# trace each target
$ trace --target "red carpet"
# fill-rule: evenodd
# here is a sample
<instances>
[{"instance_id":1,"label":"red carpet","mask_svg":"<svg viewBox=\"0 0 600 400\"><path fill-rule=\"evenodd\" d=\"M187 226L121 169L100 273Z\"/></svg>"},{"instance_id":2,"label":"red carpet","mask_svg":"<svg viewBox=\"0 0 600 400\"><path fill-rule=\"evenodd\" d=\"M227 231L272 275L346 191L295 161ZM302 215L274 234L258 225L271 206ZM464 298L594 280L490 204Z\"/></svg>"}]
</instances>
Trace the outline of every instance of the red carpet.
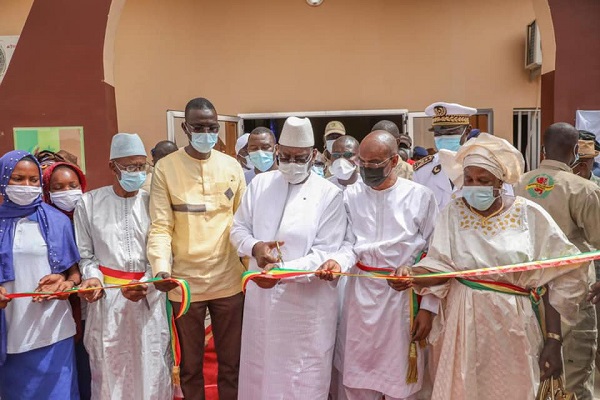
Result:
<instances>
[{"instance_id":1,"label":"red carpet","mask_svg":"<svg viewBox=\"0 0 600 400\"><path fill-rule=\"evenodd\" d=\"M209 325L206 329L205 336L205 345L204 368L205 390L206 400L218 400L217 381L218 366L214 343L214 340L212 332L212 326Z\"/></svg>"}]
</instances>

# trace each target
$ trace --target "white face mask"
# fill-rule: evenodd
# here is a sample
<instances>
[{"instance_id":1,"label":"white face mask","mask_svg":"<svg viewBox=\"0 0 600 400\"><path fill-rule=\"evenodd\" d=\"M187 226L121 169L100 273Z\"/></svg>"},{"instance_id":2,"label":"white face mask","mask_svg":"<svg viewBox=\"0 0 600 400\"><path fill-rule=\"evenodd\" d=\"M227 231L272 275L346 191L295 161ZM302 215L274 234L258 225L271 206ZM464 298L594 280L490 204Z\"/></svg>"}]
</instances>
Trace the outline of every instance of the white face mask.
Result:
<instances>
[{"instance_id":1,"label":"white face mask","mask_svg":"<svg viewBox=\"0 0 600 400\"><path fill-rule=\"evenodd\" d=\"M75 189L73 190L61 191L50 193L50 197L52 204L53 204L60 209L67 212L70 212L74 210L77 203L82 197L82 191L79 189Z\"/></svg>"},{"instance_id":2,"label":"white face mask","mask_svg":"<svg viewBox=\"0 0 600 400\"><path fill-rule=\"evenodd\" d=\"M337 158L332 164L329 168L330 172L337 178L340 180L346 180L350 179L356 170L356 166L348 160L344 158Z\"/></svg>"},{"instance_id":3,"label":"white face mask","mask_svg":"<svg viewBox=\"0 0 600 400\"><path fill-rule=\"evenodd\" d=\"M12 185L8 185L5 190L9 200L14 203L18 205L25 206L29 205L35 201L42 193L41 187L37 186Z\"/></svg>"},{"instance_id":4,"label":"white face mask","mask_svg":"<svg viewBox=\"0 0 600 400\"><path fill-rule=\"evenodd\" d=\"M310 161L304 164L288 163L279 163L279 170L282 174L284 178L288 183L293 184L297 184L302 182L308 177L311 163Z\"/></svg>"},{"instance_id":5,"label":"white face mask","mask_svg":"<svg viewBox=\"0 0 600 400\"><path fill-rule=\"evenodd\" d=\"M244 158L246 162L246 166L248 170L250 170L254 169L254 165L250 159L249 155L248 155L244 157Z\"/></svg>"},{"instance_id":6,"label":"white face mask","mask_svg":"<svg viewBox=\"0 0 600 400\"><path fill-rule=\"evenodd\" d=\"M326 148L327 150L331 155L332 151L333 143L334 143L336 139L332 139L334 140L326 140Z\"/></svg>"}]
</instances>

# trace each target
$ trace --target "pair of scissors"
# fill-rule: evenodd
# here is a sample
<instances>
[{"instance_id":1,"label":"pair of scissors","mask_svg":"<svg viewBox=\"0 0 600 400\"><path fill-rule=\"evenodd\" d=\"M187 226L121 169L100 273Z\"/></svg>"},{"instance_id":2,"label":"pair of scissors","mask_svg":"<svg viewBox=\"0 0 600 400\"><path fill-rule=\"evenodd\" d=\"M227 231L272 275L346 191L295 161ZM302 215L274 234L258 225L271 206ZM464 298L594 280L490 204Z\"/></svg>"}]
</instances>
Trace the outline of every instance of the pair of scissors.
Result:
<instances>
[{"instance_id":1,"label":"pair of scissors","mask_svg":"<svg viewBox=\"0 0 600 400\"><path fill-rule=\"evenodd\" d=\"M279 260L281 264L281 268L285 268L285 264L283 260L282 255L281 249L278 240L276 243L276 247L278 255L278 260Z\"/></svg>"}]
</instances>

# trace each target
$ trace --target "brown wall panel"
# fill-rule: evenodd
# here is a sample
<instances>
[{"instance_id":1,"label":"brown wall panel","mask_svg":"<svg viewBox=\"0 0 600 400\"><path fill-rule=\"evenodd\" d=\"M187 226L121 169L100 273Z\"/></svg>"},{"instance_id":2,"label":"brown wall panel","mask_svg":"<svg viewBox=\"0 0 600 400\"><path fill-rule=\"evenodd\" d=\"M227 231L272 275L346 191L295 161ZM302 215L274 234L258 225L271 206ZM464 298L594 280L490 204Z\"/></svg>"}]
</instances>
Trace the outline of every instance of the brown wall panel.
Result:
<instances>
[{"instance_id":1,"label":"brown wall panel","mask_svg":"<svg viewBox=\"0 0 600 400\"><path fill-rule=\"evenodd\" d=\"M583 109L600 110L600 0L549 0L556 41L556 69L554 79L554 121L562 121L574 124L576 109ZM545 108L542 113L542 119L547 112Z\"/></svg>"},{"instance_id":2,"label":"brown wall panel","mask_svg":"<svg viewBox=\"0 0 600 400\"><path fill-rule=\"evenodd\" d=\"M107 19L111 0L36 0L33 4L9 68L0 88L0 154L13 148L13 127L26 126L84 126L86 159L89 181L93 188L110 183L110 175L107 168L98 168L107 164L111 137L117 130L117 124L114 88L103 81L103 50Z\"/></svg>"},{"instance_id":3,"label":"brown wall panel","mask_svg":"<svg viewBox=\"0 0 600 400\"><path fill-rule=\"evenodd\" d=\"M541 130L542 132L548 127L555 121L554 112L554 91L555 71L551 71L542 75L541 98Z\"/></svg>"}]
</instances>

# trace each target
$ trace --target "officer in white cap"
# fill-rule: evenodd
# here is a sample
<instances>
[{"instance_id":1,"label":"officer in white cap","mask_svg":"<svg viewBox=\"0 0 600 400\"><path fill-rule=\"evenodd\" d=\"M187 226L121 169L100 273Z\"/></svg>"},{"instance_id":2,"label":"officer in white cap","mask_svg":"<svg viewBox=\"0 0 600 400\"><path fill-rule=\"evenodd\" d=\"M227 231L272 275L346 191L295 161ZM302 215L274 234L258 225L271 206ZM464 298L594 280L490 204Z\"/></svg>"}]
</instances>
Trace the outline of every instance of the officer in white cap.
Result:
<instances>
[{"instance_id":1,"label":"officer in white cap","mask_svg":"<svg viewBox=\"0 0 600 400\"><path fill-rule=\"evenodd\" d=\"M249 270L267 271L277 266L287 268L314 271L329 258L328 254L338 251L344 237L347 224L341 189L310 171L316 153L313 130L308 118L289 117L285 122L278 145L279 169L257 175L249 186L235 215L230 238L239 255L250 257ZM321 281L313 275L281 281L265 273L261 278L248 284L245 299L239 383L239 400L248 400L273 398L292 399L297 398L324 399L328 397L338 309L338 296L335 285ZM311 362L310 369L304 364L309 358Z\"/></svg>"},{"instance_id":2,"label":"officer in white cap","mask_svg":"<svg viewBox=\"0 0 600 400\"><path fill-rule=\"evenodd\" d=\"M430 105L425 109L425 113L429 116L433 117L432 126L436 147L439 151L443 149L453 151L457 151L464 140L471 130L471 126L469 120L470 116L476 114L477 110L473 108L454 103L437 102ZM442 169L438 154L434 154L423 158L414 164L414 171L413 180L427 187L433 191L440 209L452 200L453 196L457 196L457 189Z\"/></svg>"}]
</instances>

